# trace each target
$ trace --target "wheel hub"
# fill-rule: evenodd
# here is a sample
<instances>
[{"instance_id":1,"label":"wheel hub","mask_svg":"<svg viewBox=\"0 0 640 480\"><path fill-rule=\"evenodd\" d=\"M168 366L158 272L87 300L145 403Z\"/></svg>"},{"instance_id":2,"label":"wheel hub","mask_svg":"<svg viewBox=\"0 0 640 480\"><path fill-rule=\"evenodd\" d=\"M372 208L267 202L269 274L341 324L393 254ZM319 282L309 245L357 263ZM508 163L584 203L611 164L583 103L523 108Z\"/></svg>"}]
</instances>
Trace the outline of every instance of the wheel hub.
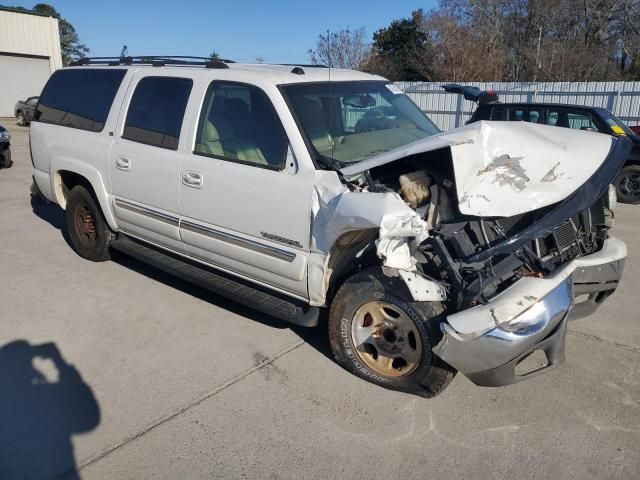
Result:
<instances>
[{"instance_id":1,"label":"wheel hub","mask_svg":"<svg viewBox=\"0 0 640 480\"><path fill-rule=\"evenodd\" d=\"M87 246L92 246L96 240L96 231L95 220L88 204L78 204L74 213L74 223L79 237L83 244Z\"/></svg>"},{"instance_id":2,"label":"wheel hub","mask_svg":"<svg viewBox=\"0 0 640 480\"><path fill-rule=\"evenodd\" d=\"M401 309L390 303L378 301L372 301L363 305L356 311L351 326L352 340L359 358L370 368L380 374L391 377L401 377L409 374L416 369L422 359L422 344L419 332L411 319Z\"/></svg>"}]
</instances>

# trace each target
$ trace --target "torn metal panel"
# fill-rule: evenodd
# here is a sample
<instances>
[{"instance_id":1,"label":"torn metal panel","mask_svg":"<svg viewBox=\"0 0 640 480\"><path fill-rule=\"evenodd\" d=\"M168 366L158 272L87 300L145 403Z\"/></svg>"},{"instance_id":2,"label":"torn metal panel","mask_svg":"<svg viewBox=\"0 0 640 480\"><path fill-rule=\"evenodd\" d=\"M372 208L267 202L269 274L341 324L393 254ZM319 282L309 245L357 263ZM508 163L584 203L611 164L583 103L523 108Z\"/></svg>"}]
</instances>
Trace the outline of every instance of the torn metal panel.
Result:
<instances>
[{"instance_id":1,"label":"torn metal panel","mask_svg":"<svg viewBox=\"0 0 640 480\"><path fill-rule=\"evenodd\" d=\"M313 203L312 250L328 253L336 240L345 233L356 230L381 229L380 235L381 239L414 237L426 233L426 224L401 198L397 193L351 192L339 180L335 172L318 171L315 186ZM381 246L379 252L393 252L393 246Z\"/></svg>"},{"instance_id":2,"label":"torn metal panel","mask_svg":"<svg viewBox=\"0 0 640 480\"><path fill-rule=\"evenodd\" d=\"M460 213L477 216L512 216L524 213L556 203L564 199L586 182L604 161L614 141L613 137L597 133L522 122L488 122L482 121L421 140L341 169L341 173L347 178L352 178L369 169L392 162L405 157L444 148L451 149Z\"/></svg>"},{"instance_id":3,"label":"torn metal panel","mask_svg":"<svg viewBox=\"0 0 640 480\"><path fill-rule=\"evenodd\" d=\"M399 270L415 270L416 261L414 256L416 245L428 237L426 222L395 193L351 192L339 180L336 172L318 171L317 174L312 205L313 216L311 245L312 251L309 268L309 286L312 305L322 305L325 301L325 296L331 273L328 267L330 253L337 239L351 231L375 229L378 233L376 243L376 252L383 266Z\"/></svg>"},{"instance_id":4,"label":"torn metal panel","mask_svg":"<svg viewBox=\"0 0 640 480\"><path fill-rule=\"evenodd\" d=\"M415 248L415 243L419 244L422 241L427 238L427 224L417 213L409 209L411 213L399 215L395 213L388 214L383 217L380 228L379 238L376 242L377 252L378 257L383 259L383 265L390 268L409 270L414 270L416 261L413 255L412 247ZM413 238L413 242L409 241Z\"/></svg>"},{"instance_id":5,"label":"torn metal panel","mask_svg":"<svg viewBox=\"0 0 640 480\"><path fill-rule=\"evenodd\" d=\"M443 286L438 283L431 280L416 272L404 270L398 270L399 275L407 286L414 301L442 301L446 300L446 292Z\"/></svg>"}]
</instances>

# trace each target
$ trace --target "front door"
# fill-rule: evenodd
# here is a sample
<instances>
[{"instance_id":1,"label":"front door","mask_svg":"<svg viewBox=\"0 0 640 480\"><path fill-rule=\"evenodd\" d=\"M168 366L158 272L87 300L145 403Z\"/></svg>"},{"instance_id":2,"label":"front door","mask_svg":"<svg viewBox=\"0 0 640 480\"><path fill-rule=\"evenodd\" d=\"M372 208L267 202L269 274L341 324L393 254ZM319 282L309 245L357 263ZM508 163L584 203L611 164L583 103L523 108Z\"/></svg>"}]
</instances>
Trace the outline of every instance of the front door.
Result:
<instances>
[{"instance_id":1,"label":"front door","mask_svg":"<svg viewBox=\"0 0 640 480\"><path fill-rule=\"evenodd\" d=\"M192 87L192 80L187 78L160 76L144 76L133 80L124 103L128 108L122 109L110 155L110 176L114 210L120 230L131 235L180 252L184 251L179 232L179 184L182 156L179 146L184 114Z\"/></svg>"},{"instance_id":2,"label":"front door","mask_svg":"<svg viewBox=\"0 0 640 480\"><path fill-rule=\"evenodd\" d=\"M181 175L180 197L181 209L181 236L189 255L245 277L307 299L307 264L309 252L312 190L314 172L299 168L280 118L267 94L256 86L232 82L214 81L207 87L195 135L193 153L185 158Z\"/></svg>"}]
</instances>

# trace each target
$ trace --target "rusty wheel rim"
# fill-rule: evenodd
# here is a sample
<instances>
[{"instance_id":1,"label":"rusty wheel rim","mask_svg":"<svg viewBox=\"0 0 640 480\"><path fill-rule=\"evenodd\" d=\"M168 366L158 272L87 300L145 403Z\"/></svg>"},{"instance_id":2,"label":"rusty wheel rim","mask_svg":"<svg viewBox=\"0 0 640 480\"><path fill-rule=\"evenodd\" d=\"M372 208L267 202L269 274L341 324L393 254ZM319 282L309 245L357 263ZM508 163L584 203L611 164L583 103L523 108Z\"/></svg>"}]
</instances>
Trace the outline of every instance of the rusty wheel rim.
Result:
<instances>
[{"instance_id":1,"label":"rusty wheel rim","mask_svg":"<svg viewBox=\"0 0 640 480\"><path fill-rule=\"evenodd\" d=\"M365 304L356 311L351 326L351 332L352 340L359 358L370 368L379 374L389 377L400 377L408 375L416 369L422 359L422 344L420 335L415 325L406 313L394 305L386 302L378 301L373 301Z\"/></svg>"},{"instance_id":2,"label":"rusty wheel rim","mask_svg":"<svg viewBox=\"0 0 640 480\"><path fill-rule=\"evenodd\" d=\"M90 247L95 245L97 236L96 233L95 219L89 205L85 203L81 203L76 206L74 213L74 224L78 237L83 245Z\"/></svg>"}]
</instances>

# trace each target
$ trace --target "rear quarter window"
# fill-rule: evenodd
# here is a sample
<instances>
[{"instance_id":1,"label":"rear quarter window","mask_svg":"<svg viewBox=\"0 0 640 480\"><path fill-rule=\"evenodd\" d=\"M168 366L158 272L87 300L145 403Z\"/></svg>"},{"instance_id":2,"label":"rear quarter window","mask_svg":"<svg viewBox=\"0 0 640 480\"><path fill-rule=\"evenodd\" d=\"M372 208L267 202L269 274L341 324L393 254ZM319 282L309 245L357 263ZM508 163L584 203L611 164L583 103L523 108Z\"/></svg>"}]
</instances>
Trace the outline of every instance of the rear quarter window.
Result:
<instances>
[{"instance_id":1,"label":"rear quarter window","mask_svg":"<svg viewBox=\"0 0 640 480\"><path fill-rule=\"evenodd\" d=\"M95 132L102 131L117 92L126 73L125 69L63 69L55 72L46 84L40 97L38 105L33 117L33 121L57 125Z\"/></svg>"}]
</instances>

